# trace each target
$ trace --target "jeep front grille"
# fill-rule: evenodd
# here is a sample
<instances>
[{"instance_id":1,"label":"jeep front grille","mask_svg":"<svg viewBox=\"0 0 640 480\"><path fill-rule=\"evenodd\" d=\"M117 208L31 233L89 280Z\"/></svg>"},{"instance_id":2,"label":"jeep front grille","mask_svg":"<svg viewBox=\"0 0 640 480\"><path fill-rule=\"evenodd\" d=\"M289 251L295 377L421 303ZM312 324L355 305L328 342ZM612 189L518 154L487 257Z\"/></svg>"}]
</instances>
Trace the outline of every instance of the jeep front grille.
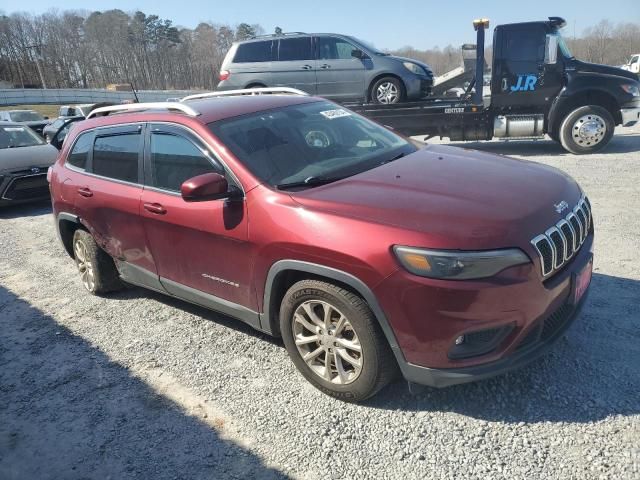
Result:
<instances>
[{"instance_id":1,"label":"jeep front grille","mask_svg":"<svg viewBox=\"0 0 640 480\"><path fill-rule=\"evenodd\" d=\"M531 242L540 257L542 274L545 278L563 267L578 251L585 240L590 230L592 220L591 207L589 200L584 195L569 214L555 225L546 230L544 234L537 235Z\"/></svg>"}]
</instances>

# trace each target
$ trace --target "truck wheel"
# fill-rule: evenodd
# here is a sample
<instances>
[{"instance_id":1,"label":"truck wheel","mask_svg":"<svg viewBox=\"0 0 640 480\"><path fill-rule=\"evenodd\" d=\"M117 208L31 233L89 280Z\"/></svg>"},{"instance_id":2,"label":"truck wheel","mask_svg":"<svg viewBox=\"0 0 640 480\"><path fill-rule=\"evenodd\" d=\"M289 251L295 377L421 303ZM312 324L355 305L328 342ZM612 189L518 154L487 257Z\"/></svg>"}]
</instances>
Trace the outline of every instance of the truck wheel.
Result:
<instances>
[{"instance_id":1,"label":"truck wheel","mask_svg":"<svg viewBox=\"0 0 640 480\"><path fill-rule=\"evenodd\" d=\"M283 340L292 361L303 376L316 388L329 395L342 400L353 402L361 401L375 394L393 379L397 369L397 364L373 314L363 299L349 291L332 284L315 280L304 280L296 283L289 289L282 300L280 312L280 326Z\"/></svg>"},{"instance_id":2,"label":"truck wheel","mask_svg":"<svg viewBox=\"0 0 640 480\"><path fill-rule=\"evenodd\" d=\"M371 90L371 98L374 103L383 104L394 104L403 101L405 96L404 87L401 81L394 77L384 77L376 81Z\"/></svg>"},{"instance_id":3,"label":"truck wheel","mask_svg":"<svg viewBox=\"0 0 640 480\"><path fill-rule=\"evenodd\" d=\"M599 106L593 105L578 108L567 115L560 126L559 137L562 146L568 151L575 154L588 154L598 151L607 145L612 138L615 126L613 118L609 111Z\"/></svg>"},{"instance_id":4,"label":"truck wheel","mask_svg":"<svg viewBox=\"0 0 640 480\"><path fill-rule=\"evenodd\" d=\"M84 287L92 294L102 294L108 292L117 290L123 287L116 268L111 258L107 253L100 249L91 235L85 230L79 229L75 231L73 238L73 249L75 262L81 276Z\"/></svg>"}]
</instances>

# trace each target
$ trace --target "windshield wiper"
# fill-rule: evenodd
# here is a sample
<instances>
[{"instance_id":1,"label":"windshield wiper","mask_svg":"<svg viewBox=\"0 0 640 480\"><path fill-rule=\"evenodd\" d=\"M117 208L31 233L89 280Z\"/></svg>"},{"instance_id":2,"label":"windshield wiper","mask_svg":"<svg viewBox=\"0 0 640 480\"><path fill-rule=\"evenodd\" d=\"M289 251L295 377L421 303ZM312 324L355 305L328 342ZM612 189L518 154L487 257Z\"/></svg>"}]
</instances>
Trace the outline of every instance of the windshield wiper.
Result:
<instances>
[{"instance_id":1,"label":"windshield wiper","mask_svg":"<svg viewBox=\"0 0 640 480\"><path fill-rule=\"evenodd\" d=\"M337 181L345 178L349 175L345 176L325 177L317 177L313 176L309 177L302 181L291 182L287 183L277 184L276 187L280 190L284 190L292 188L303 187L311 187L323 185Z\"/></svg>"},{"instance_id":2,"label":"windshield wiper","mask_svg":"<svg viewBox=\"0 0 640 480\"><path fill-rule=\"evenodd\" d=\"M383 160L379 165L383 165L391 162L401 158L405 156L407 154L403 152L402 152L387 160Z\"/></svg>"}]
</instances>

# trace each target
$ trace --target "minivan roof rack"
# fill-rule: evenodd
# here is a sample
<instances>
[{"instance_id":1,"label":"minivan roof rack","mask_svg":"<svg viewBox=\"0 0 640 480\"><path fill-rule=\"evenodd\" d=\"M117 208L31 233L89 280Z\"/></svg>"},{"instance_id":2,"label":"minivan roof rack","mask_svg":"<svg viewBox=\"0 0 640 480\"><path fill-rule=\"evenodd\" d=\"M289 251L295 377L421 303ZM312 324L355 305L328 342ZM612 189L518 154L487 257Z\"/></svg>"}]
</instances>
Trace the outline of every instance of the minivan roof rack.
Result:
<instances>
[{"instance_id":1,"label":"minivan roof rack","mask_svg":"<svg viewBox=\"0 0 640 480\"><path fill-rule=\"evenodd\" d=\"M86 118L89 119L103 113L106 114L120 112L150 110L165 110L169 111L174 110L179 111L189 116L198 116L200 113L187 105L177 102L149 102L147 103L137 103L116 105L101 107L93 110L88 114Z\"/></svg>"},{"instance_id":2,"label":"minivan roof rack","mask_svg":"<svg viewBox=\"0 0 640 480\"><path fill-rule=\"evenodd\" d=\"M301 90L289 87L265 87L261 88L241 89L234 90L218 91L190 95L181 99L181 102L197 99L213 97L238 96L247 95L278 94L288 94L293 95L308 96L309 94Z\"/></svg>"},{"instance_id":3,"label":"minivan roof rack","mask_svg":"<svg viewBox=\"0 0 640 480\"><path fill-rule=\"evenodd\" d=\"M256 35L249 38L251 39L267 38L274 37L278 37L292 35L309 35L305 32L284 32L279 34L275 33L272 34Z\"/></svg>"}]
</instances>

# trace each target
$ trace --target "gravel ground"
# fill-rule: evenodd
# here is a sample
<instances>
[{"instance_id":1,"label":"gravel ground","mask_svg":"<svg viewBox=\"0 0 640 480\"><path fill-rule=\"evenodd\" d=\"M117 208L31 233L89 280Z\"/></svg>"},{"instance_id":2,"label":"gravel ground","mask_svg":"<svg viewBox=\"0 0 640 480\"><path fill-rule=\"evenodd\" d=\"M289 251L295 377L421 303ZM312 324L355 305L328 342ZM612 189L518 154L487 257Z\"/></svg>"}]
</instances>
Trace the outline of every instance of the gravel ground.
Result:
<instances>
[{"instance_id":1,"label":"gravel ground","mask_svg":"<svg viewBox=\"0 0 640 480\"><path fill-rule=\"evenodd\" d=\"M595 269L591 294L582 315L549 355L525 369L487 381L440 390L409 386L400 380L363 405L343 404L316 391L296 372L280 342L268 338L229 318L137 288L100 298L86 294L71 262L57 242L47 204L0 210L0 479L247 478L502 478L623 479L640 478L640 262L636 259L640 248L640 128L622 130L604 153L580 158L567 154L551 141L468 144L458 145L512 155L557 166L573 175L587 191L592 202L597 231Z\"/></svg>"}]
</instances>

